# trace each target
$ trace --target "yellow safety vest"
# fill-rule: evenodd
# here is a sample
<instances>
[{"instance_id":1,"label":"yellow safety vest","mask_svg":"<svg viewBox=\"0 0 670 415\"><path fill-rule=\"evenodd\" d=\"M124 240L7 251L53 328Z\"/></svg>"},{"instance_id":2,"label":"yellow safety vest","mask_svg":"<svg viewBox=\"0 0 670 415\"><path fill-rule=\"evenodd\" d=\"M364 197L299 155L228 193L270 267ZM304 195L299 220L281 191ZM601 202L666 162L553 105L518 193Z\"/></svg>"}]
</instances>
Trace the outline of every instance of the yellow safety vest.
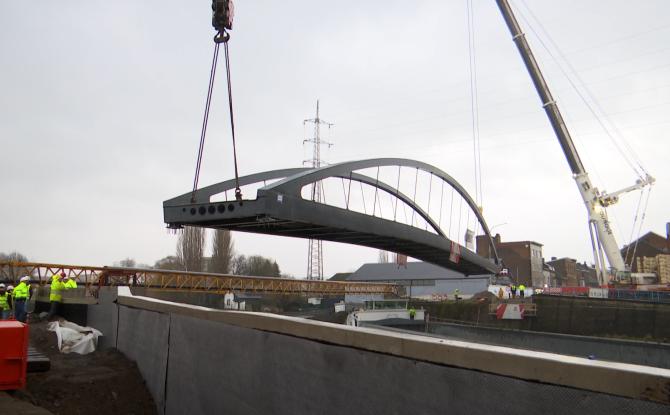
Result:
<instances>
[{"instance_id":1,"label":"yellow safety vest","mask_svg":"<svg viewBox=\"0 0 670 415\"><path fill-rule=\"evenodd\" d=\"M21 282L14 288L13 292L13 296L15 300L28 299L29 293L29 287L25 282Z\"/></svg>"},{"instance_id":2,"label":"yellow safety vest","mask_svg":"<svg viewBox=\"0 0 670 415\"><path fill-rule=\"evenodd\" d=\"M54 274L50 287L50 301L56 301L60 302L62 299L61 291L65 288L65 284L59 280L59 276Z\"/></svg>"},{"instance_id":3,"label":"yellow safety vest","mask_svg":"<svg viewBox=\"0 0 670 415\"><path fill-rule=\"evenodd\" d=\"M9 295L6 291L4 294L0 294L0 310L9 310L10 308L8 301L9 299Z\"/></svg>"},{"instance_id":4,"label":"yellow safety vest","mask_svg":"<svg viewBox=\"0 0 670 415\"><path fill-rule=\"evenodd\" d=\"M75 280L71 278L64 284L65 289L68 289L77 288L77 284Z\"/></svg>"}]
</instances>

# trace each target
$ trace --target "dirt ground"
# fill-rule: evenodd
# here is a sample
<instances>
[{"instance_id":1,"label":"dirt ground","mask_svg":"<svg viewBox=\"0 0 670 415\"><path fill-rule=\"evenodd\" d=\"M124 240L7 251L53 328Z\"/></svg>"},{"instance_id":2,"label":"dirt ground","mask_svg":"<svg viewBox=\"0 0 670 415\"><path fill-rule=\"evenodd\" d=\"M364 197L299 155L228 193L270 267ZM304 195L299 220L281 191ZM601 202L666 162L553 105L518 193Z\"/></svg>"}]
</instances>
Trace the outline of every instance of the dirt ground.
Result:
<instances>
[{"instance_id":1,"label":"dirt ground","mask_svg":"<svg viewBox=\"0 0 670 415\"><path fill-rule=\"evenodd\" d=\"M44 408L55 414L71 415L82 414L110 415L123 414L157 414L155 404L136 365L116 350L99 351L86 355L60 353L57 348L57 339L54 332L47 331L45 322L30 324L30 342L33 347L45 354L51 359L51 368L48 372L28 373L27 380L27 387L23 390L10 393L14 397Z\"/></svg>"}]
</instances>

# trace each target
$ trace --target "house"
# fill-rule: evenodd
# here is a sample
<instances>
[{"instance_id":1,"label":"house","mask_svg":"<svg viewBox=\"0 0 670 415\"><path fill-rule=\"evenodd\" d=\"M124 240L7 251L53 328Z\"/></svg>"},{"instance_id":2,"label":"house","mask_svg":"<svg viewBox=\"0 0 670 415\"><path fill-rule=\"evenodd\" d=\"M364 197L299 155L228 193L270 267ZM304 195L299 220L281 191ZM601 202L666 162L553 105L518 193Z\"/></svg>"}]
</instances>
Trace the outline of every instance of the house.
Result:
<instances>
[{"instance_id":1,"label":"house","mask_svg":"<svg viewBox=\"0 0 670 415\"><path fill-rule=\"evenodd\" d=\"M638 270L638 263L637 258L648 257L655 257L660 254L670 254L670 236L664 238L664 237L653 232L649 232L636 240L625 246L621 250L621 254L624 259L626 264L631 265L631 272L645 272L642 270Z\"/></svg>"},{"instance_id":2,"label":"house","mask_svg":"<svg viewBox=\"0 0 670 415\"><path fill-rule=\"evenodd\" d=\"M581 264L574 259L565 257L561 258L552 257L551 261L546 264L554 268L556 284L553 286L563 286L570 287L583 286L598 287L599 285L595 269L594 267L590 266L585 262Z\"/></svg>"},{"instance_id":3,"label":"house","mask_svg":"<svg viewBox=\"0 0 670 415\"><path fill-rule=\"evenodd\" d=\"M542 287L545 282L545 277L543 274L542 244L532 241L518 241L502 242L500 234L496 234L493 240L497 253L507 271L509 278L515 283L535 287ZM488 237L485 235L478 235L476 239L477 243L476 249L477 254L484 257L489 258L493 257Z\"/></svg>"},{"instance_id":4,"label":"house","mask_svg":"<svg viewBox=\"0 0 670 415\"><path fill-rule=\"evenodd\" d=\"M407 262L406 266L392 263L373 263L365 264L348 277L347 281L376 282L385 282L397 284L403 286L406 296L429 298L453 295L457 288L465 297L487 290L491 275L476 275L466 276L458 272L424 262Z\"/></svg>"},{"instance_id":5,"label":"house","mask_svg":"<svg viewBox=\"0 0 670 415\"><path fill-rule=\"evenodd\" d=\"M350 272L342 272L334 274L330 279L329 277L329 281L346 281L348 277L353 273Z\"/></svg>"}]
</instances>

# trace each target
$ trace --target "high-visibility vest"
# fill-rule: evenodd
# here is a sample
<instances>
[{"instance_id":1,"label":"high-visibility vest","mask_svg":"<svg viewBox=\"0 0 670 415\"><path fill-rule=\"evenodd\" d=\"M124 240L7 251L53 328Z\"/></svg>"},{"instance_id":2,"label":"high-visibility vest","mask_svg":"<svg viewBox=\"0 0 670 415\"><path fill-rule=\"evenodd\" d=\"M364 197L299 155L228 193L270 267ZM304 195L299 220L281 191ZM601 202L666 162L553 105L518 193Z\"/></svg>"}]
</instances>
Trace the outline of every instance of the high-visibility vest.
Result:
<instances>
[{"instance_id":1,"label":"high-visibility vest","mask_svg":"<svg viewBox=\"0 0 670 415\"><path fill-rule=\"evenodd\" d=\"M64 284L64 288L67 289L77 288L77 284L75 280L74 279L70 279Z\"/></svg>"},{"instance_id":2,"label":"high-visibility vest","mask_svg":"<svg viewBox=\"0 0 670 415\"><path fill-rule=\"evenodd\" d=\"M10 296L6 291L4 294L0 294L0 310L9 310L10 308L8 301L9 301L9 296Z\"/></svg>"},{"instance_id":3,"label":"high-visibility vest","mask_svg":"<svg viewBox=\"0 0 670 415\"><path fill-rule=\"evenodd\" d=\"M15 300L24 300L28 299L29 293L29 287L25 282L21 282L14 288L13 292L13 296Z\"/></svg>"},{"instance_id":4,"label":"high-visibility vest","mask_svg":"<svg viewBox=\"0 0 670 415\"><path fill-rule=\"evenodd\" d=\"M50 301L56 301L60 302L62 299L61 291L65 288L65 284L59 280L59 276L54 274L50 287Z\"/></svg>"},{"instance_id":5,"label":"high-visibility vest","mask_svg":"<svg viewBox=\"0 0 670 415\"><path fill-rule=\"evenodd\" d=\"M522 291L524 291L526 287L523 285L523 284L519 286L519 290Z\"/></svg>"}]
</instances>

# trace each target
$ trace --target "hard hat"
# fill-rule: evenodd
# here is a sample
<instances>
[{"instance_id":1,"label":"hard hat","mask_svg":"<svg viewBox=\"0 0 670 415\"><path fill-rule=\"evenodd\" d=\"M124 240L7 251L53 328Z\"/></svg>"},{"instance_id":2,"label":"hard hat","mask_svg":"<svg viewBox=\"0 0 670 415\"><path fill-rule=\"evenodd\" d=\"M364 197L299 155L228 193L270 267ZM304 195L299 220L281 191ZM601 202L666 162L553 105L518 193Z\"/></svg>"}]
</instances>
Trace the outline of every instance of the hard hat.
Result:
<instances>
[{"instance_id":1,"label":"hard hat","mask_svg":"<svg viewBox=\"0 0 670 415\"><path fill-rule=\"evenodd\" d=\"M62 277L66 277L66 273L63 271L62 270L60 274Z\"/></svg>"},{"instance_id":2,"label":"hard hat","mask_svg":"<svg viewBox=\"0 0 670 415\"><path fill-rule=\"evenodd\" d=\"M30 277L28 276L23 276L20 280L21 282L25 282L30 280Z\"/></svg>"},{"instance_id":3,"label":"hard hat","mask_svg":"<svg viewBox=\"0 0 670 415\"><path fill-rule=\"evenodd\" d=\"M5 288L5 284L4 283L0 283L0 288Z\"/></svg>"},{"instance_id":4,"label":"hard hat","mask_svg":"<svg viewBox=\"0 0 670 415\"><path fill-rule=\"evenodd\" d=\"M14 289L14 286L13 285L9 285L8 287L7 285L7 290L9 291Z\"/></svg>"}]
</instances>

